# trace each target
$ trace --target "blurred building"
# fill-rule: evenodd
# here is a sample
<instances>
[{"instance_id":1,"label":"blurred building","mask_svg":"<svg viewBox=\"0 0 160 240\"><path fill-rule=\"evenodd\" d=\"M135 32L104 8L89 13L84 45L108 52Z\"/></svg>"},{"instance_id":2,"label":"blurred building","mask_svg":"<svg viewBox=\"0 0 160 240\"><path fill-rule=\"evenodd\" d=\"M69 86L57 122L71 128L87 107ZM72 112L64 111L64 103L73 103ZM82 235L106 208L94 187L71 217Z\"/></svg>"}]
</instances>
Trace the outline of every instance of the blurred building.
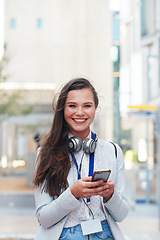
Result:
<instances>
[{"instance_id":1,"label":"blurred building","mask_svg":"<svg viewBox=\"0 0 160 240\"><path fill-rule=\"evenodd\" d=\"M120 62L120 15L119 11L113 11L112 16L112 37L113 43L111 51L112 55L113 67L113 85L114 89L113 94L114 104L113 102L114 110L114 117L113 121L114 125L114 141L119 144L120 144L121 126L120 121L121 123L120 116L119 97L119 80Z\"/></svg>"},{"instance_id":2,"label":"blurred building","mask_svg":"<svg viewBox=\"0 0 160 240\"><path fill-rule=\"evenodd\" d=\"M144 105L159 106L160 102L159 96L160 90L160 77L159 73L160 49L160 23L159 12L160 0L152 1L150 0L134 1L123 0L121 12L121 110L123 118L123 128L132 128L132 148L138 152L138 144L141 137L146 138L146 124L147 112L150 112L150 109L143 111L137 108L129 110L128 106L139 106ZM154 140L154 127L156 116L155 112L153 110L153 114L150 114L149 119L149 143L150 147L149 151L150 157L154 158L154 150L153 146Z\"/></svg>"},{"instance_id":3,"label":"blurred building","mask_svg":"<svg viewBox=\"0 0 160 240\"><path fill-rule=\"evenodd\" d=\"M109 1L101 0L101 3L97 0L88 1L84 0L48 0L44 1L40 0L34 0L30 1L24 0L5 0L5 42L6 46L5 55L8 61L4 69L4 73L6 77L5 81L0 84L1 91L6 91L7 93L18 90L22 96L21 104L28 103L34 106L34 110L28 115L9 118L2 122L1 139L2 150L1 154L4 158L10 156L15 159L24 157L27 153L32 151L36 148L36 144L33 131L29 136L25 132L26 127L36 129L37 133L45 129L52 119L52 110L51 105L53 97L62 84L74 77L82 76L87 78L95 85L100 97L100 110L96 117L94 127L99 136L111 140L113 139L113 76L112 63L110 51L112 44L111 24L112 18L112 14L109 8ZM14 135L9 129L13 129Z\"/></svg>"},{"instance_id":4,"label":"blurred building","mask_svg":"<svg viewBox=\"0 0 160 240\"><path fill-rule=\"evenodd\" d=\"M138 0L134 1L130 0L121 0L121 22L120 26L121 32L121 41L120 39L121 53L120 80L120 95L121 103L122 125L123 129L129 130L130 128L132 141L131 149L138 153L139 160L147 163L147 168L152 168L159 160L159 154L157 153L159 146L159 133L160 135L159 120L160 92L160 16L160 0ZM149 108L149 106L157 107L158 111ZM128 108L129 105L132 108Z\"/></svg>"}]
</instances>

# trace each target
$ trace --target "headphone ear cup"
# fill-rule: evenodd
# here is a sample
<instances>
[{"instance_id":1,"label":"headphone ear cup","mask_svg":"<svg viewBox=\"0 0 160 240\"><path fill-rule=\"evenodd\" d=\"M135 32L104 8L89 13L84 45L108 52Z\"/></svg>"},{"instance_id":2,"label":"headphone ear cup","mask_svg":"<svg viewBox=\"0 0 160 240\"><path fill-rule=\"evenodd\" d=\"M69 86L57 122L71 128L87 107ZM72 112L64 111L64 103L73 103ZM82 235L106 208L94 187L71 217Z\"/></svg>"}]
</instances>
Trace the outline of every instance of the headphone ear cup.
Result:
<instances>
[{"instance_id":1,"label":"headphone ear cup","mask_svg":"<svg viewBox=\"0 0 160 240\"><path fill-rule=\"evenodd\" d=\"M77 152L81 150L82 146L82 140L78 137L71 137L68 142L69 149L73 151L73 152Z\"/></svg>"},{"instance_id":2,"label":"headphone ear cup","mask_svg":"<svg viewBox=\"0 0 160 240\"><path fill-rule=\"evenodd\" d=\"M95 134L95 140L93 141L97 142L98 141L98 137L96 133Z\"/></svg>"},{"instance_id":3,"label":"headphone ear cup","mask_svg":"<svg viewBox=\"0 0 160 240\"><path fill-rule=\"evenodd\" d=\"M97 143L96 145L96 141L92 140L90 144L90 153L93 153L95 151Z\"/></svg>"},{"instance_id":4,"label":"headphone ear cup","mask_svg":"<svg viewBox=\"0 0 160 240\"><path fill-rule=\"evenodd\" d=\"M95 141L92 139L87 138L87 139L84 140L83 145L83 150L86 154L90 154L94 152L96 147L96 141Z\"/></svg>"}]
</instances>

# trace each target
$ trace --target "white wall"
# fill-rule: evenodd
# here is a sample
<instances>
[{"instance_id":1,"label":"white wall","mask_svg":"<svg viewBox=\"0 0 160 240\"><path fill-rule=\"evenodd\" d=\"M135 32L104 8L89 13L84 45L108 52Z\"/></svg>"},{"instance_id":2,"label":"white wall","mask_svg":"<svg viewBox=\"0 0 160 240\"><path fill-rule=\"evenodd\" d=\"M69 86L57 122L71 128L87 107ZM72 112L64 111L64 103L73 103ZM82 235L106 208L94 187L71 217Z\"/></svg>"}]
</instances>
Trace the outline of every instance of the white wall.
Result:
<instances>
[{"instance_id":1,"label":"white wall","mask_svg":"<svg viewBox=\"0 0 160 240\"><path fill-rule=\"evenodd\" d=\"M109 1L103 0L80 0L45 0L34 0L30 1L24 0L5 0L6 4L5 11L6 15L5 28L5 40L7 44L7 55L9 59L9 64L6 70L8 77L7 81L19 81L52 82L56 83L57 89L65 82L74 77L81 76L88 78L95 86L100 96L101 104L101 112L99 128L99 135L105 138L112 139L113 131L113 122L112 118L113 112L113 106L112 65L110 57L110 48L112 43L111 24L111 13L109 9ZM10 28L9 23L11 18L15 18L17 24L15 29ZM42 18L42 28L38 29L36 26L36 19Z\"/></svg>"}]
</instances>

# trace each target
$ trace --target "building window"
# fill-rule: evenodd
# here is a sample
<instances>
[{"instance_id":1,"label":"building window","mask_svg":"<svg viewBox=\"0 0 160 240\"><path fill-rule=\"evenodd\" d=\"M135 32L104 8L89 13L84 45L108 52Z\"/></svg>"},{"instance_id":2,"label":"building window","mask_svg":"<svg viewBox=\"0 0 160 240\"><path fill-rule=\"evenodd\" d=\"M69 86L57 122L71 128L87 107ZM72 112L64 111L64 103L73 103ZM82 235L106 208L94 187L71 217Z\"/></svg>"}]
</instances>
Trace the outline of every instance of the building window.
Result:
<instances>
[{"instance_id":1,"label":"building window","mask_svg":"<svg viewBox=\"0 0 160 240\"><path fill-rule=\"evenodd\" d=\"M114 11L116 12L113 12L112 19L113 34L113 41L115 42L120 40L120 16L118 11Z\"/></svg>"},{"instance_id":2,"label":"building window","mask_svg":"<svg viewBox=\"0 0 160 240\"><path fill-rule=\"evenodd\" d=\"M147 26L146 11L146 4L145 0L142 0L141 3L141 35L142 37L147 35Z\"/></svg>"},{"instance_id":3,"label":"building window","mask_svg":"<svg viewBox=\"0 0 160 240\"><path fill-rule=\"evenodd\" d=\"M155 9L155 1L149 0L141 0L141 37L148 36L146 35L151 35L155 33L156 14Z\"/></svg>"},{"instance_id":4,"label":"building window","mask_svg":"<svg viewBox=\"0 0 160 240\"><path fill-rule=\"evenodd\" d=\"M38 17L37 21L36 25L37 23L37 28L42 28L42 20L43 19L39 18Z\"/></svg>"},{"instance_id":5,"label":"building window","mask_svg":"<svg viewBox=\"0 0 160 240\"><path fill-rule=\"evenodd\" d=\"M160 16L159 18L160 14L160 1L156 1L155 4L155 27L158 32L160 29Z\"/></svg>"},{"instance_id":6,"label":"building window","mask_svg":"<svg viewBox=\"0 0 160 240\"><path fill-rule=\"evenodd\" d=\"M10 28L14 29L15 27L16 29L16 19L12 18L10 21Z\"/></svg>"}]
</instances>

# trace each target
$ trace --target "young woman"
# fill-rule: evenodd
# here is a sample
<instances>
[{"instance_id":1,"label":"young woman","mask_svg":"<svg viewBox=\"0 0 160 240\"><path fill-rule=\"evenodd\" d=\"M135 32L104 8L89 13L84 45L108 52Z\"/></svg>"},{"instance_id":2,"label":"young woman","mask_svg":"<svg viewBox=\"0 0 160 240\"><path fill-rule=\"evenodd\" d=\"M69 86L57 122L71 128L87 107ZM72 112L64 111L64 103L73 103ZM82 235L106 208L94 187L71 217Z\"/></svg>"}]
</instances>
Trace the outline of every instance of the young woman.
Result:
<instances>
[{"instance_id":1,"label":"young woman","mask_svg":"<svg viewBox=\"0 0 160 240\"><path fill-rule=\"evenodd\" d=\"M122 151L117 144L115 146L109 142L97 138L96 134L90 130L90 126L94 119L96 109L98 105L98 99L96 91L89 81L83 78L78 78L70 81L62 88L56 105L53 123L50 131L43 143L37 154L36 170L33 183L35 190L36 213L40 226L38 232L35 237L35 240L56 240L60 239L71 240L94 240L98 239L125 240L116 222L122 221L128 215L128 203L125 194L125 187L124 164ZM103 180L91 181L91 177L94 170L105 170L110 168L111 172L109 180L105 183Z\"/></svg>"}]
</instances>

